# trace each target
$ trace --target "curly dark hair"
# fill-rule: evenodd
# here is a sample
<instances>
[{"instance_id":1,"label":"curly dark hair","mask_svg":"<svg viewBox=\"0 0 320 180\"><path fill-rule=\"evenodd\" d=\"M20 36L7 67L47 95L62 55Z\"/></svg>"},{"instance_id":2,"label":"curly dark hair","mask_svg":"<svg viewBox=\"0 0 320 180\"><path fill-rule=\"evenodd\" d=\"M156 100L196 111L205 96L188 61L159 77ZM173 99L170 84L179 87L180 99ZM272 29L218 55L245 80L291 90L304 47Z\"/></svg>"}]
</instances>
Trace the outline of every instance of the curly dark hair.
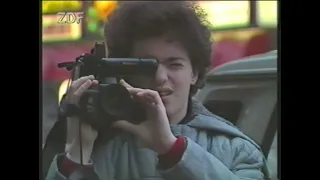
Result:
<instances>
[{"instance_id":1,"label":"curly dark hair","mask_svg":"<svg viewBox=\"0 0 320 180\"><path fill-rule=\"evenodd\" d=\"M181 43L188 53L193 69L199 73L199 78L195 85L190 87L190 95L194 95L198 89L203 87L206 73L211 61L212 44L211 41L211 32L204 12L195 2L177 1L140 1L136 2L121 2L110 18L104 29L105 37L108 47L109 53L109 57L129 57L132 53L133 43L138 40L165 35Z\"/></svg>"}]
</instances>

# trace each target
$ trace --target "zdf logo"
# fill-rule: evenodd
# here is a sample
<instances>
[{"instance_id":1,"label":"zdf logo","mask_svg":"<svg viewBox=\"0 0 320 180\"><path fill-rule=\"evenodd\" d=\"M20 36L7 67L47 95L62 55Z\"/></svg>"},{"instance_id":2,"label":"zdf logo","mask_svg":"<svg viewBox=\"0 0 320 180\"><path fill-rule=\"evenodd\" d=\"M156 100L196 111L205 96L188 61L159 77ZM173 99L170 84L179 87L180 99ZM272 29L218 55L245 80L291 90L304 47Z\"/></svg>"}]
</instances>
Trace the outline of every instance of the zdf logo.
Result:
<instances>
[{"instance_id":1,"label":"zdf logo","mask_svg":"<svg viewBox=\"0 0 320 180\"><path fill-rule=\"evenodd\" d=\"M58 12L57 14L59 18L58 19L57 23L60 24L71 24L75 23L80 24L81 20L82 21L84 13L82 12L76 12L78 13L72 12Z\"/></svg>"}]
</instances>

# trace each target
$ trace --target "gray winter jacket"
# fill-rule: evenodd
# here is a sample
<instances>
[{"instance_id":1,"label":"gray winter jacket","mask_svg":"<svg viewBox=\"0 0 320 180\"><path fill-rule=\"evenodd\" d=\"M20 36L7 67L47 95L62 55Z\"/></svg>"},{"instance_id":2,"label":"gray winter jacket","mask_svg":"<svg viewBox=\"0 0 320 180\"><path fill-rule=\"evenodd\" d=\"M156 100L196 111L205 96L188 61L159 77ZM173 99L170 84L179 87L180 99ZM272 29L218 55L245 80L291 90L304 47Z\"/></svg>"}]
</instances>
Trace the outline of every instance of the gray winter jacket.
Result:
<instances>
[{"instance_id":1,"label":"gray winter jacket","mask_svg":"<svg viewBox=\"0 0 320 180\"><path fill-rule=\"evenodd\" d=\"M162 169L157 165L158 161L156 153L148 149L143 147L137 138L128 133L122 133L111 140L106 144L99 147L93 152L91 157L94 164L95 171L101 180L197 180L256 180L265 179L261 169L266 169L263 155L259 146L230 123L211 113L199 103L193 101L192 110L195 116L192 120L185 124L171 125L171 129L174 135L179 136L185 136L187 140L186 149L180 161L176 165L169 169ZM46 180L66 180L57 169L57 158L63 154L58 154L54 159L49 170Z\"/></svg>"}]
</instances>

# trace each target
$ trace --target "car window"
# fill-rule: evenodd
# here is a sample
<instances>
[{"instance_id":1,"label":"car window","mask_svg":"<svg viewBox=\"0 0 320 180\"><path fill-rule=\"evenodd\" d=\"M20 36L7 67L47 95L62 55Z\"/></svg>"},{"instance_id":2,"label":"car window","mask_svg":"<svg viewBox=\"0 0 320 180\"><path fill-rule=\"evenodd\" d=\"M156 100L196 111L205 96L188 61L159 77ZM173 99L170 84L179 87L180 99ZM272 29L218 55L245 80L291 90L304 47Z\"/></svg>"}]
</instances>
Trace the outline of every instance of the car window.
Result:
<instances>
[{"instance_id":1,"label":"car window","mask_svg":"<svg viewBox=\"0 0 320 180\"><path fill-rule=\"evenodd\" d=\"M205 107L214 114L215 114L229 121L234 124L237 124L240 114L243 109L243 105L241 101L231 100L211 100L203 104Z\"/></svg>"}]
</instances>

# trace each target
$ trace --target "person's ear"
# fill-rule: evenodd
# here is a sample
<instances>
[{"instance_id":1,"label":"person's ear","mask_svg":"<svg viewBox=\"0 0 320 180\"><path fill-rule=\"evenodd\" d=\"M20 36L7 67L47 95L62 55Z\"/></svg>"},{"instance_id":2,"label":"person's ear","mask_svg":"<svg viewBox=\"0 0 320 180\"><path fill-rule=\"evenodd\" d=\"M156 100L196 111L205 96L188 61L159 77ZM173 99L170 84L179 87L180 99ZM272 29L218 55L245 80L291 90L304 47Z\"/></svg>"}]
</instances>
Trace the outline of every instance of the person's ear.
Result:
<instances>
[{"instance_id":1,"label":"person's ear","mask_svg":"<svg viewBox=\"0 0 320 180\"><path fill-rule=\"evenodd\" d=\"M192 75L191 85L195 85L198 80L198 76L199 74L197 70L193 70Z\"/></svg>"}]
</instances>

